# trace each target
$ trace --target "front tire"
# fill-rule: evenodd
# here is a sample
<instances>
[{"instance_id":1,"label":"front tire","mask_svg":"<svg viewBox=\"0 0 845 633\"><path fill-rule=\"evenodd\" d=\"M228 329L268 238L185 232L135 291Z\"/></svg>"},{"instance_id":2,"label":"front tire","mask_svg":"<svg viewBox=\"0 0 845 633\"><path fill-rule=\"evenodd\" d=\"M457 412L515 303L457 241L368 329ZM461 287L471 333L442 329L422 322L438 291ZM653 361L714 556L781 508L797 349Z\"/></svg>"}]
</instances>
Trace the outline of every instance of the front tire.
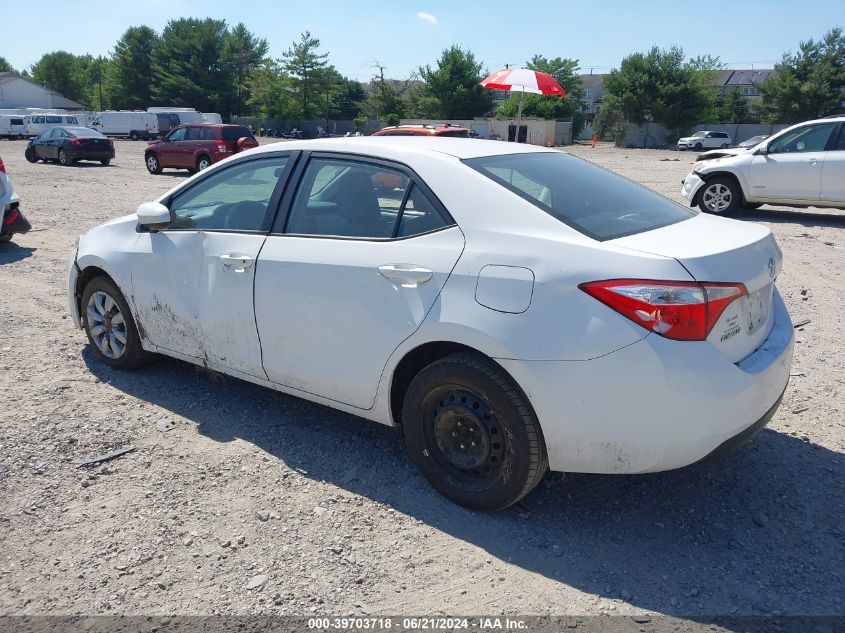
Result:
<instances>
[{"instance_id":1,"label":"front tire","mask_svg":"<svg viewBox=\"0 0 845 633\"><path fill-rule=\"evenodd\" d=\"M729 215L738 209L742 203L742 194L736 182L728 177L716 177L706 181L698 196L698 206L702 212L720 215Z\"/></svg>"},{"instance_id":2,"label":"front tire","mask_svg":"<svg viewBox=\"0 0 845 633\"><path fill-rule=\"evenodd\" d=\"M86 286L82 295L81 308L82 322L90 344L98 358L110 366L122 370L134 369L144 364L149 359L149 354L143 350L137 328L128 305L120 291L110 279L100 276L91 280Z\"/></svg>"},{"instance_id":3,"label":"front tire","mask_svg":"<svg viewBox=\"0 0 845 633\"><path fill-rule=\"evenodd\" d=\"M145 163L148 170L150 174L157 175L162 173L162 167L159 160L155 154L148 154L145 159Z\"/></svg>"},{"instance_id":4,"label":"front tire","mask_svg":"<svg viewBox=\"0 0 845 633\"><path fill-rule=\"evenodd\" d=\"M505 508L517 502L538 484L548 469L546 449L540 425L526 397L498 365L476 355L454 354L434 362L422 370L411 382L404 400L402 424L408 454L435 489L453 502L474 510L493 511Z\"/></svg>"},{"instance_id":5,"label":"front tire","mask_svg":"<svg viewBox=\"0 0 845 633\"><path fill-rule=\"evenodd\" d=\"M36 153L34 148L28 147L25 151L25 157L27 161L31 163L35 163L39 160Z\"/></svg>"},{"instance_id":6,"label":"front tire","mask_svg":"<svg viewBox=\"0 0 845 633\"><path fill-rule=\"evenodd\" d=\"M704 146L700 143L696 143L694 147L695 150L697 151L701 151L703 147Z\"/></svg>"}]
</instances>

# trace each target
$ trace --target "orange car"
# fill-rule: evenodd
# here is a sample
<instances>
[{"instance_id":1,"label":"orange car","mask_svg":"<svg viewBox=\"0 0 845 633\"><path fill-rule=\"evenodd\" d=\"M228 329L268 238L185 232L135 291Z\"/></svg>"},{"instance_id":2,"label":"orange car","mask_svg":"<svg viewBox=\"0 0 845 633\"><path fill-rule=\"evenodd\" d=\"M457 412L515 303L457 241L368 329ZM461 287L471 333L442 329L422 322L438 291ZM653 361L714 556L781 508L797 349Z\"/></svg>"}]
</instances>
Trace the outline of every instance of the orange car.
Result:
<instances>
[{"instance_id":1,"label":"orange car","mask_svg":"<svg viewBox=\"0 0 845 633\"><path fill-rule=\"evenodd\" d=\"M446 123L439 125L403 125L386 127L373 134L373 136L440 136L464 138L478 137L477 133L467 128Z\"/></svg>"}]
</instances>

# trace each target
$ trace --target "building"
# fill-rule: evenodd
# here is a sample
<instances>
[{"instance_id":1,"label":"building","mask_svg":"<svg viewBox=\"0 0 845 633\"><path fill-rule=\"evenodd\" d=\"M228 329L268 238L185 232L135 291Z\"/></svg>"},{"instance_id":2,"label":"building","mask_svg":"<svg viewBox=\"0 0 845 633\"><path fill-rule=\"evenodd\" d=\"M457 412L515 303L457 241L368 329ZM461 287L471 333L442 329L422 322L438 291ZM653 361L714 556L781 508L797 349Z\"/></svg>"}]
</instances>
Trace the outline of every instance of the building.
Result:
<instances>
[{"instance_id":1,"label":"building","mask_svg":"<svg viewBox=\"0 0 845 633\"><path fill-rule=\"evenodd\" d=\"M714 84L719 88L723 95L727 95L735 89L739 89L740 93L750 103L760 98L760 94L757 86L768 78L774 69L757 69L743 70L729 69L727 70L718 71L714 77Z\"/></svg>"},{"instance_id":2,"label":"building","mask_svg":"<svg viewBox=\"0 0 845 633\"><path fill-rule=\"evenodd\" d=\"M592 121L598 111L599 111L603 93L603 88L604 80L607 75L603 74L591 74L584 74L579 76L581 86L584 91L584 95L583 99L584 105L584 113L587 121Z\"/></svg>"},{"instance_id":3,"label":"building","mask_svg":"<svg viewBox=\"0 0 845 633\"><path fill-rule=\"evenodd\" d=\"M11 72L0 72L0 110L8 110L32 108L49 109L84 110L84 106L58 93Z\"/></svg>"}]
</instances>

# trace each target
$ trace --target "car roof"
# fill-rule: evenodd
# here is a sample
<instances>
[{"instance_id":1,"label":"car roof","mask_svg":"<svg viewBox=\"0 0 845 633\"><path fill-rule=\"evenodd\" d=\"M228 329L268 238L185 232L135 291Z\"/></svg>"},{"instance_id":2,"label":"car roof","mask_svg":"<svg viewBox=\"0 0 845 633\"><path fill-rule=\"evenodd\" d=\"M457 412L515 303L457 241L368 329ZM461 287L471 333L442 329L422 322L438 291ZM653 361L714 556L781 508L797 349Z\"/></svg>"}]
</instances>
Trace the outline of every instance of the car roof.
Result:
<instances>
[{"instance_id":1,"label":"car roof","mask_svg":"<svg viewBox=\"0 0 845 633\"><path fill-rule=\"evenodd\" d=\"M249 127L243 124L234 124L212 123L185 123L178 126L179 127L202 127L215 128L238 127Z\"/></svg>"},{"instance_id":2,"label":"car roof","mask_svg":"<svg viewBox=\"0 0 845 633\"><path fill-rule=\"evenodd\" d=\"M542 152L554 152L559 150L547 147L493 140L458 138L453 138L442 136L371 136L369 137L351 137L282 141L263 145L250 151L254 153L260 153L283 150L292 150L354 153L375 156L380 156L400 161L406 154L446 155L461 159L511 154Z\"/></svg>"}]
</instances>

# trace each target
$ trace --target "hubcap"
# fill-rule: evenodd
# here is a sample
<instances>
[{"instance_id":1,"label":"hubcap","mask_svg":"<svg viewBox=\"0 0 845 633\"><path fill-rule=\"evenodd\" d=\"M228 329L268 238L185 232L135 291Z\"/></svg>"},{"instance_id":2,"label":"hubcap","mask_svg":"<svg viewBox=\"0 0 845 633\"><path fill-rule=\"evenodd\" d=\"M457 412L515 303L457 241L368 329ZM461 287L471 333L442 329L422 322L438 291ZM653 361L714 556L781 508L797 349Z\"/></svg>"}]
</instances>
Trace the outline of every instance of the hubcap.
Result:
<instances>
[{"instance_id":1,"label":"hubcap","mask_svg":"<svg viewBox=\"0 0 845 633\"><path fill-rule=\"evenodd\" d=\"M440 458L439 462L455 475L475 481L496 478L504 462L505 450L504 439L494 411L479 397L467 391L452 389L444 393L434 403L432 434Z\"/></svg>"},{"instance_id":2,"label":"hubcap","mask_svg":"<svg viewBox=\"0 0 845 633\"><path fill-rule=\"evenodd\" d=\"M732 194L729 188L724 185L719 183L707 187L703 194L703 202L708 210L716 212L723 212L729 207L732 201Z\"/></svg>"},{"instance_id":3,"label":"hubcap","mask_svg":"<svg viewBox=\"0 0 845 633\"><path fill-rule=\"evenodd\" d=\"M206 169L209 165L209 163L207 159L201 159L198 166L200 171Z\"/></svg>"},{"instance_id":4,"label":"hubcap","mask_svg":"<svg viewBox=\"0 0 845 633\"><path fill-rule=\"evenodd\" d=\"M115 359L119 358L124 354L127 342L127 333L125 320L116 301L109 295L102 291L96 291L90 296L87 307L87 324L91 338L105 356Z\"/></svg>"},{"instance_id":5,"label":"hubcap","mask_svg":"<svg viewBox=\"0 0 845 633\"><path fill-rule=\"evenodd\" d=\"M155 157L151 156L147 158L147 164L149 172L150 171L155 171L157 168L157 161Z\"/></svg>"}]
</instances>

